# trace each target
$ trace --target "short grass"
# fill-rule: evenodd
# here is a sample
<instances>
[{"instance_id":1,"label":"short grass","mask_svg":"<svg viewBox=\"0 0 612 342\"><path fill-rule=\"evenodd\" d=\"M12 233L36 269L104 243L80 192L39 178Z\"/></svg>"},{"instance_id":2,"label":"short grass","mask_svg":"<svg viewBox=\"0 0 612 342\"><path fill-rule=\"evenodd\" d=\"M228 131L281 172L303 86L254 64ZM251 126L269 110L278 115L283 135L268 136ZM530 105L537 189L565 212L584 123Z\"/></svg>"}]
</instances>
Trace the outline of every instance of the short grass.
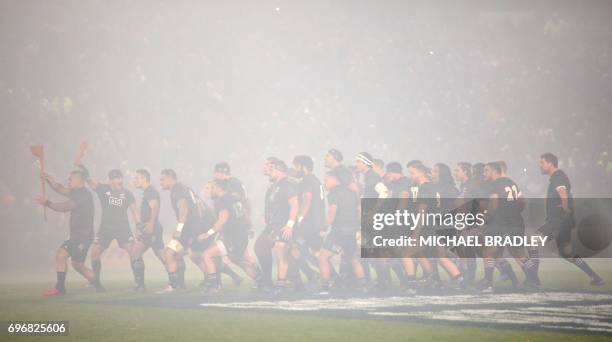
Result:
<instances>
[{"instance_id":1,"label":"short grass","mask_svg":"<svg viewBox=\"0 0 612 342\"><path fill-rule=\"evenodd\" d=\"M63 297L45 298L38 295L53 281L43 282L39 279L5 281L0 286L0 320L70 320L70 337L10 337L10 341L35 340L126 341L138 340L151 341L229 340L290 341L313 340L324 341L409 340L450 340L457 341L504 340L517 341L610 340L610 336L596 335L583 335L559 332L466 327L448 324L433 324L321 316L311 313L299 314L244 312L165 306L125 305L120 302L140 295L144 299L155 294L132 295L128 290L130 286L128 268L120 266L126 273L108 275L107 287L109 292L96 295L74 272L70 273L69 294ZM542 277L545 287L550 289L606 292L612 293L612 267L607 259L592 262L608 282L604 288L589 288L585 277L571 266L558 261L544 261L550 265L542 268ZM197 274L194 269L190 269L193 278L189 278L190 290L174 295L192 298L195 303L201 295L197 289ZM165 280L162 273L153 269L149 282L149 289L156 289L162 286ZM239 291L228 286L229 295L246 295L248 285L244 285ZM53 280L53 273L49 272L46 276ZM0 336L0 340L9 340L9 338Z\"/></svg>"}]
</instances>

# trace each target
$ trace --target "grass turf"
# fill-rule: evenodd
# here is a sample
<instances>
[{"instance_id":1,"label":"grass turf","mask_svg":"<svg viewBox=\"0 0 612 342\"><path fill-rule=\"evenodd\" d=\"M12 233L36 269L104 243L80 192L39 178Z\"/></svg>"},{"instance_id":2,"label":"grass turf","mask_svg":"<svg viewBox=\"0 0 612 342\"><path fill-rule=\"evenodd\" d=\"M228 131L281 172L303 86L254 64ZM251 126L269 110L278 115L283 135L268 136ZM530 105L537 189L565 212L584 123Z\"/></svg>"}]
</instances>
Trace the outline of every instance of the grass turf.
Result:
<instances>
[{"instance_id":1,"label":"grass turf","mask_svg":"<svg viewBox=\"0 0 612 342\"><path fill-rule=\"evenodd\" d=\"M72 271L69 285L69 294L63 297L43 298L38 294L50 284L34 280L25 282L0 284L0 320L70 320L70 337L10 337L10 340L20 341L35 340L70 340L89 341L112 340L130 341L135 340L159 341L218 340L255 340L276 341L299 340L349 340L353 341L370 340L450 340L457 341L490 340L534 341L563 340L610 340L610 336L598 335L582 335L570 333L544 331L469 327L440 323L434 324L319 316L313 313L295 314L227 311L198 308L188 308L122 305L121 300L137 296L128 293L131 283L125 280L114 280L107 282L108 293L96 294L89 288ZM596 262L596 267L608 282L604 288L588 288L587 279L574 269L556 261L548 268L542 268L543 286L550 289L592 291L612 293L612 277L608 260ZM191 290L177 296L191 296L195 302L201 296L196 288L197 278L190 278ZM165 280L157 274L149 283L151 291L161 287ZM228 295L245 294L247 284L239 290L232 289L228 279ZM140 295L144 298L156 295L149 293ZM0 336L0 340L9 340L6 336Z\"/></svg>"}]
</instances>

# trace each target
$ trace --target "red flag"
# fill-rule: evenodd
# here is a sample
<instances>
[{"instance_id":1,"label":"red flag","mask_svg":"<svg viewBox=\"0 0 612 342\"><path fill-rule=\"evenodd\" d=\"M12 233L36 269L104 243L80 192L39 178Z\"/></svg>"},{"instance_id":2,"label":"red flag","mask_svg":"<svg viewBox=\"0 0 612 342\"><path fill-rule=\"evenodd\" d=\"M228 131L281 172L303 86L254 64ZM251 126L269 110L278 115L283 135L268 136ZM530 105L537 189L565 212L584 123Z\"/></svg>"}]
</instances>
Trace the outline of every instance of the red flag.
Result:
<instances>
[{"instance_id":1,"label":"red flag","mask_svg":"<svg viewBox=\"0 0 612 342\"><path fill-rule=\"evenodd\" d=\"M74 165L79 165L84 155L87 148L87 143L86 141L82 141L79 146L79 150L75 159Z\"/></svg>"},{"instance_id":2,"label":"red flag","mask_svg":"<svg viewBox=\"0 0 612 342\"><path fill-rule=\"evenodd\" d=\"M33 155L37 157L42 161L44 157L44 154L43 145L33 145L29 147Z\"/></svg>"}]
</instances>

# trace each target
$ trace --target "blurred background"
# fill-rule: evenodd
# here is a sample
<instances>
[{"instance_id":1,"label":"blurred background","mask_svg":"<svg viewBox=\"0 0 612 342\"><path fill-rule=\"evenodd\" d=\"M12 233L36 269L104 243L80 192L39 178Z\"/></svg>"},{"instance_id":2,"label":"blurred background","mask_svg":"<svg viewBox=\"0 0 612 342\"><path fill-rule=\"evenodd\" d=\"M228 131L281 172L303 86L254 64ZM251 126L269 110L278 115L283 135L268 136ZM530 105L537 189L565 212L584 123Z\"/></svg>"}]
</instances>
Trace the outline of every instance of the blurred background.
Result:
<instances>
[{"instance_id":1,"label":"blurred background","mask_svg":"<svg viewBox=\"0 0 612 342\"><path fill-rule=\"evenodd\" d=\"M427 163L441 162L506 160L510 176L517 181L526 196L543 197L548 181L536 168L540 154L549 151L558 155L573 184L577 197L609 197L612 192L612 74L612 1L559 1L519 2L476 1L431 3L427 1L236 1L1 1L0 6L0 127L2 166L0 170L0 271L51 270L55 249L67 235L67 216L49 212L47 224L32 199L41 191L38 172L28 146L37 143L44 144L48 171L61 181L67 177L81 140L90 144L84 160L94 175L104 181L109 168L121 168L128 181L134 169L150 168L156 185L162 168L174 168L184 183L199 191L211 176L214 162L229 161L235 175L244 181L254 206L254 222L260 228L264 194L268 181L262 174L263 159L273 155L290 162L295 154L309 154L316 160L316 172L321 175L323 154L332 147L342 150L349 165L358 151L367 151L387 162L420 159ZM162 195L162 224L173 228L175 223L166 193Z\"/></svg>"}]
</instances>

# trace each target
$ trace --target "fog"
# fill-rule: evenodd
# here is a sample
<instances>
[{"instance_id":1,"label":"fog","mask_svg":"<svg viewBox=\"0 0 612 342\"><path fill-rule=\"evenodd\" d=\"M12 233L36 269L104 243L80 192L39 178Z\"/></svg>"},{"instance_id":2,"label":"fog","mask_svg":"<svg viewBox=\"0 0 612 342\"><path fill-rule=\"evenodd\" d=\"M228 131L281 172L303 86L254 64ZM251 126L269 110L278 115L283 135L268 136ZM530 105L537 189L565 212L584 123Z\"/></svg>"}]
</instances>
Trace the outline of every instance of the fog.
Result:
<instances>
[{"instance_id":1,"label":"fog","mask_svg":"<svg viewBox=\"0 0 612 342\"><path fill-rule=\"evenodd\" d=\"M556 1L501 3L485 1L429 3L425 1L235 1L0 1L0 121L2 165L0 169L1 229L0 267L27 269L51 265L55 248L63 241L67 227L64 216L50 211L46 225L33 199L40 191L40 178L28 145L44 144L47 171L64 181L82 140L90 145L83 160L98 179L105 180L108 169L119 168L128 176L137 168L150 168L156 186L160 169L174 168L182 182L199 191L210 177L214 163L227 160L236 176L244 181L253 204L255 226L262 226L263 195L269 181L262 175L263 159L272 155L290 162L295 154L310 154L315 160L317 174L323 173L322 159L328 148L339 148L349 165L357 152L367 151L386 162L419 159L428 164L441 162L506 160L510 174L529 196L543 196L548 180L537 171L539 155L548 151L556 153L573 181L575 194L583 197L612 195L612 165L607 156L612 145L612 3L606 1L572 2ZM162 222L166 228L175 226L167 196L162 194ZM17 266L14 256L22 260Z\"/></svg>"}]
</instances>

